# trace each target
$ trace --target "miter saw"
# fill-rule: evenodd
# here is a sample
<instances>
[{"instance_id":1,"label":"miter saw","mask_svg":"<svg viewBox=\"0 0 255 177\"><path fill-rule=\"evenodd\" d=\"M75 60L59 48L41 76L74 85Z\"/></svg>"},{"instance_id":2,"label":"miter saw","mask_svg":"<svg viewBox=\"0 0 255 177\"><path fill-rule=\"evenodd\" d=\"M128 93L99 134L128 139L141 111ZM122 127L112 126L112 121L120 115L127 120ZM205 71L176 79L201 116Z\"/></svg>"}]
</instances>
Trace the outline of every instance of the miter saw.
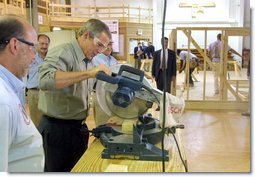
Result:
<instances>
[{"instance_id":1,"label":"miter saw","mask_svg":"<svg viewBox=\"0 0 255 177\"><path fill-rule=\"evenodd\" d=\"M144 75L144 72L127 65L114 65L112 68L112 77L102 72L97 73L96 96L96 101L99 106L94 106L94 108L101 110L95 110L95 120L97 127L91 131L95 137L100 138L101 143L105 148L102 153L102 158L112 159L125 157L137 160L143 160L158 161L162 160L162 150L154 145L161 141L162 133L162 129L160 128L158 119L153 118L150 114L146 114L148 109L152 107L153 103L160 104L162 93L160 90L154 89ZM164 150L165 160L169 160L169 156L168 151Z\"/></svg>"}]
</instances>

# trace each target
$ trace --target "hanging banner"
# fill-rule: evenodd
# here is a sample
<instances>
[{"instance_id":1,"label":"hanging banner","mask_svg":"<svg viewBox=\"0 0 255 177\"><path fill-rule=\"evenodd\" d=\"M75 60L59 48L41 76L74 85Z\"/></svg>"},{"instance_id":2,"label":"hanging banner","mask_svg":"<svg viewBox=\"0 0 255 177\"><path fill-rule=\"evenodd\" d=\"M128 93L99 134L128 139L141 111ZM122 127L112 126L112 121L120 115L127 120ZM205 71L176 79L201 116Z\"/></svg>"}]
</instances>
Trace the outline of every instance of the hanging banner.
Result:
<instances>
[{"instance_id":1,"label":"hanging banner","mask_svg":"<svg viewBox=\"0 0 255 177\"><path fill-rule=\"evenodd\" d=\"M118 20L103 20L103 22L107 25L108 25L109 28L111 32L112 36L112 41L114 42L113 45L113 52L119 52L119 29Z\"/></svg>"}]
</instances>

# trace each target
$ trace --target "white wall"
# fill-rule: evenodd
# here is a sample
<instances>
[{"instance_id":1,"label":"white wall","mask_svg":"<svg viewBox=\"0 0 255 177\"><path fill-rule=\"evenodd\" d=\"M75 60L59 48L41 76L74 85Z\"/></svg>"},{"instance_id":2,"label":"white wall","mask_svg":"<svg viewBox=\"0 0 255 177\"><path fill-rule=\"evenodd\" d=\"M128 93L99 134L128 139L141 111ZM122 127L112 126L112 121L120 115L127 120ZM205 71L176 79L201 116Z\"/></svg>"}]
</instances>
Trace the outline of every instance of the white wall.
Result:
<instances>
[{"instance_id":1,"label":"white wall","mask_svg":"<svg viewBox=\"0 0 255 177\"><path fill-rule=\"evenodd\" d=\"M166 20L165 31L165 36L168 37L170 32L177 27L232 27L243 26L243 22L244 14L244 0L212 0L207 2L215 2L216 7L212 7L204 8L204 14L198 14L196 18L192 18L192 8L180 8L179 4L182 0L172 0L167 2ZM153 13L155 18L154 23L157 27L153 27L153 42L156 48L157 49L161 48L160 42L162 27L163 4L163 0L153 0L153 5L157 4L156 8L153 8L154 12ZM229 44L233 48L241 53L242 45L241 41L243 40L242 37L229 37ZM187 39L181 31L178 35L178 42L177 47L182 49L182 46L187 46ZM197 40L200 45L204 45L204 34L199 31L193 32L192 36ZM207 38L208 44L216 39L216 35L221 31L213 31L208 33L208 37ZM190 2L202 3L206 1L200 0L193 1L189 1Z\"/></svg>"},{"instance_id":2,"label":"white wall","mask_svg":"<svg viewBox=\"0 0 255 177\"><path fill-rule=\"evenodd\" d=\"M204 11L204 14L198 14L197 19L193 19L192 16L192 8L187 8L179 7L180 0L172 0L167 2L167 21L195 21L199 20L214 21L228 21L229 19L229 11L228 7L229 3L229 0L220 0L208 1L211 2L215 2L216 6L217 7L203 7ZM200 2L201 4L205 2L204 0L198 0L194 1L195 2L199 4ZM186 1L188 2L192 2L193 1Z\"/></svg>"},{"instance_id":3,"label":"white wall","mask_svg":"<svg viewBox=\"0 0 255 177\"><path fill-rule=\"evenodd\" d=\"M64 43L70 42L71 40L75 38L75 31L71 30L64 30L60 31L56 31L44 33L45 34L49 36L51 40L51 42L49 48L50 49L57 45Z\"/></svg>"}]
</instances>

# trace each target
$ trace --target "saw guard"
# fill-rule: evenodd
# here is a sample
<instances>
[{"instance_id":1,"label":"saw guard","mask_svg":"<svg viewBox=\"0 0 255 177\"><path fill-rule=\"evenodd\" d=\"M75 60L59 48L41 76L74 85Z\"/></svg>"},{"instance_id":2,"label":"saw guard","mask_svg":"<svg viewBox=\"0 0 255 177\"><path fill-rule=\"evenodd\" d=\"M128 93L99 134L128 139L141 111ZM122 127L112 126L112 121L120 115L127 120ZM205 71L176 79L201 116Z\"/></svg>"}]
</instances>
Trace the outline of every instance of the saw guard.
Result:
<instances>
[{"instance_id":1,"label":"saw guard","mask_svg":"<svg viewBox=\"0 0 255 177\"><path fill-rule=\"evenodd\" d=\"M126 108L124 108L114 105L112 101L111 97L113 93L117 89L118 85L109 83L106 82L101 80L97 80L96 91L96 98L100 107L104 113L105 112L109 117L114 116L116 115L121 118L126 119L137 119L137 118L140 114L144 114L148 109L147 101L137 98ZM119 64L120 65L115 65L111 67L113 73L117 74L119 70L121 65ZM145 78L143 82L145 82L147 86L148 84L149 86L149 81Z\"/></svg>"}]
</instances>

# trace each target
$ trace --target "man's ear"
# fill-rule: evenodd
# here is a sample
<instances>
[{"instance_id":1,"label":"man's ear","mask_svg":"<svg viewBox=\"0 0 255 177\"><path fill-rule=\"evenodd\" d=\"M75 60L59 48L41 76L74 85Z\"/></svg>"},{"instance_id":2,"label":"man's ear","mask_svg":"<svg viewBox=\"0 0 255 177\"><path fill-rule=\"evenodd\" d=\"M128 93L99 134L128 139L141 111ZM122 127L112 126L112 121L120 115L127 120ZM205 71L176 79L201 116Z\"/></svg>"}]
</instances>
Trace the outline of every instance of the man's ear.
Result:
<instances>
[{"instance_id":1,"label":"man's ear","mask_svg":"<svg viewBox=\"0 0 255 177\"><path fill-rule=\"evenodd\" d=\"M20 46L18 40L14 38L12 38L11 40L10 38L9 46L9 50L13 55L17 55L18 54L18 50Z\"/></svg>"},{"instance_id":2,"label":"man's ear","mask_svg":"<svg viewBox=\"0 0 255 177\"><path fill-rule=\"evenodd\" d=\"M85 31L82 36L86 39L89 39L90 38L89 31Z\"/></svg>"}]
</instances>

